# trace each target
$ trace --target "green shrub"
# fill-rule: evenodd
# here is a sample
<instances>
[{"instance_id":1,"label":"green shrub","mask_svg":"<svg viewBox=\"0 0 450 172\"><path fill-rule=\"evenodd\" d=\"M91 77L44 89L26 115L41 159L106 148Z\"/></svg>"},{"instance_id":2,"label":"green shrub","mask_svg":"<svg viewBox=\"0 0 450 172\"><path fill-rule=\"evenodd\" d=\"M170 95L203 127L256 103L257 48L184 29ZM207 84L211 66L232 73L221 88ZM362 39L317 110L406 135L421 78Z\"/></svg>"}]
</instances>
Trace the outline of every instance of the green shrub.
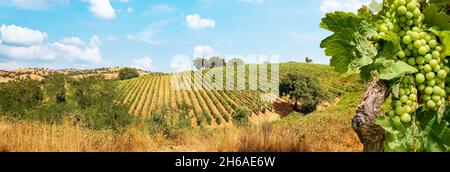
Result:
<instances>
[{"instance_id":1,"label":"green shrub","mask_svg":"<svg viewBox=\"0 0 450 172\"><path fill-rule=\"evenodd\" d=\"M120 80L125 80L134 78L139 77L139 74L137 70L132 68L124 68L120 70L118 76Z\"/></svg>"},{"instance_id":2,"label":"green shrub","mask_svg":"<svg viewBox=\"0 0 450 172\"><path fill-rule=\"evenodd\" d=\"M233 122L238 126L244 126L249 124L250 120L250 116L252 113L252 111L247 107L239 107L232 115Z\"/></svg>"},{"instance_id":3,"label":"green shrub","mask_svg":"<svg viewBox=\"0 0 450 172\"><path fill-rule=\"evenodd\" d=\"M38 81L28 79L24 80L16 81L0 84L0 110L6 113L3 115L10 115L14 117L22 118L26 114L24 113L38 106L43 102L44 96L43 92Z\"/></svg>"},{"instance_id":4,"label":"green shrub","mask_svg":"<svg viewBox=\"0 0 450 172\"><path fill-rule=\"evenodd\" d=\"M288 73L282 77L280 83L279 89L280 93L280 96L285 96L292 100L295 111L296 110L306 114L310 113L316 110L317 106L320 102L324 100L329 99L330 95L325 89L323 89L318 80L310 76L304 74L298 73Z\"/></svg>"}]
</instances>

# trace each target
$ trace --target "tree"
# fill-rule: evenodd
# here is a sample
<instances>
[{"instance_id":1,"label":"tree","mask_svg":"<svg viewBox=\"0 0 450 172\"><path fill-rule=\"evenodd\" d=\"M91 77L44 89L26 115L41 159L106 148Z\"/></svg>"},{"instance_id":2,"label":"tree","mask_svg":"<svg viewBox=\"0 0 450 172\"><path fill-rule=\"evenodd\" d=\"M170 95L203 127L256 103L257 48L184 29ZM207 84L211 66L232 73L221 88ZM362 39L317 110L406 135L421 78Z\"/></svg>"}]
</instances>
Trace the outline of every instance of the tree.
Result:
<instances>
[{"instance_id":1,"label":"tree","mask_svg":"<svg viewBox=\"0 0 450 172\"><path fill-rule=\"evenodd\" d=\"M308 57L305 57L305 62L308 63L313 63L313 60Z\"/></svg>"},{"instance_id":2,"label":"tree","mask_svg":"<svg viewBox=\"0 0 450 172\"><path fill-rule=\"evenodd\" d=\"M194 64L195 67L199 70L206 68L208 68L209 65L207 64L209 63L207 59L203 58L197 58L193 60Z\"/></svg>"},{"instance_id":3,"label":"tree","mask_svg":"<svg viewBox=\"0 0 450 172\"><path fill-rule=\"evenodd\" d=\"M208 62L209 66L209 68L216 68L225 66L226 64L225 60L219 57L215 56L216 57L211 57Z\"/></svg>"},{"instance_id":4,"label":"tree","mask_svg":"<svg viewBox=\"0 0 450 172\"><path fill-rule=\"evenodd\" d=\"M99 130L102 129L112 129L117 131L121 129L125 126L131 123L132 117L128 115L126 106L121 104L115 100L119 99L118 95L117 84L114 80L107 80L101 77L97 76L89 76L91 77L81 78L81 79L72 81L71 85L75 101L80 107L83 114L81 118L87 128Z\"/></svg>"},{"instance_id":5,"label":"tree","mask_svg":"<svg viewBox=\"0 0 450 172\"><path fill-rule=\"evenodd\" d=\"M327 91L323 89L318 81L312 77L303 74L297 73L289 73L281 78L279 89L280 89L280 96L287 96L293 102L293 106L294 110L296 110L306 114L310 113L316 110L317 104L321 101L326 99L328 95ZM298 105L300 102L300 106Z\"/></svg>"},{"instance_id":6,"label":"tree","mask_svg":"<svg viewBox=\"0 0 450 172\"><path fill-rule=\"evenodd\" d=\"M32 109L41 104L44 97L41 87L39 86L39 82L34 80L27 79L25 80L13 81L8 83L0 84L0 110L4 112L8 112L15 113L20 116L24 115L25 111Z\"/></svg>"},{"instance_id":7,"label":"tree","mask_svg":"<svg viewBox=\"0 0 450 172\"><path fill-rule=\"evenodd\" d=\"M221 67L226 65L226 64L225 60L219 57L212 57L209 59L201 58L197 58L193 60L194 65L198 70L212 68L216 68Z\"/></svg>"},{"instance_id":8,"label":"tree","mask_svg":"<svg viewBox=\"0 0 450 172\"><path fill-rule=\"evenodd\" d=\"M66 82L66 77L64 76L65 75L60 73L56 73L52 75L48 77L49 78L45 80L44 88L48 97L50 97L54 101L57 103L62 103L66 102L66 90L65 86Z\"/></svg>"},{"instance_id":9,"label":"tree","mask_svg":"<svg viewBox=\"0 0 450 172\"><path fill-rule=\"evenodd\" d=\"M232 66L238 66L245 65L245 63L242 59L238 58L232 58L234 59L230 59L227 64L227 65Z\"/></svg>"},{"instance_id":10,"label":"tree","mask_svg":"<svg viewBox=\"0 0 450 172\"><path fill-rule=\"evenodd\" d=\"M119 79L122 80L133 79L131 78L139 77L139 74L137 70L133 68L124 68L119 71Z\"/></svg>"}]
</instances>

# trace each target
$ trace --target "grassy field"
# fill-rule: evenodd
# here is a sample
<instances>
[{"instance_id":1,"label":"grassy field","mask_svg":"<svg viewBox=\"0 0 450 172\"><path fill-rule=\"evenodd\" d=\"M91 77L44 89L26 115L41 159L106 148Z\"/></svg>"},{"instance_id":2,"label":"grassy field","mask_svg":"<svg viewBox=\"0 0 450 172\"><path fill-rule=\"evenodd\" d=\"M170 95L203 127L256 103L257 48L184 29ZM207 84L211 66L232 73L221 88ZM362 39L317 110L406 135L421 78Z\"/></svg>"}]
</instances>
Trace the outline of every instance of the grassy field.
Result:
<instances>
[{"instance_id":1,"label":"grassy field","mask_svg":"<svg viewBox=\"0 0 450 172\"><path fill-rule=\"evenodd\" d=\"M113 152L134 152L155 151L170 152L197 151L201 152L208 151L216 152L229 151L233 152L240 151L251 151L262 152L266 151L327 152L346 152L361 151L362 147L351 126L351 120L357 106L363 95L363 86L355 75L341 76L333 71L329 66L298 63L282 63L280 67L282 75L289 71L304 72L316 77L336 98L325 103L314 112L307 116L291 115L276 121L259 122L249 126L241 127L230 125L223 127L193 127L170 130L170 134L150 130L148 125L144 125L140 122L135 123L121 133L105 130L90 130L78 125L74 125L70 119L65 119L62 124L51 124L32 121L22 121L0 118L0 151L43 151L96 152L100 151ZM142 77L126 83L130 89L130 93L122 92L124 96L123 102L130 104L131 114L149 113L150 109L158 109L156 105L148 102L156 102L174 107L176 102L185 100L189 104L197 103L199 99L203 99L203 105L198 105L197 110L193 109L189 114L194 115L211 115L212 121L219 119L226 121L224 115L230 115L233 105L239 99L233 99L232 95L222 94L214 91L206 92L175 92L170 90L168 75L159 75L155 77ZM229 101L220 100L228 95ZM244 100L248 103L252 100ZM205 111L209 113L198 113Z\"/></svg>"},{"instance_id":2,"label":"grassy field","mask_svg":"<svg viewBox=\"0 0 450 172\"><path fill-rule=\"evenodd\" d=\"M49 125L35 122L0 120L0 151L48 151L91 152L104 151L111 152L160 151L164 152L171 151L251 151L263 152L268 151L293 151L322 152L361 151L362 147L351 127L351 119L362 93L360 92L348 94L342 97L338 103L327 108L304 117L298 117L290 116L279 121L264 123L247 127L207 128L198 128L186 129L178 132L172 138L168 138L161 134L150 133L143 127L135 126L120 134L109 131L93 131L72 125L68 120L61 125Z\"/></svg>"}]
</instances>

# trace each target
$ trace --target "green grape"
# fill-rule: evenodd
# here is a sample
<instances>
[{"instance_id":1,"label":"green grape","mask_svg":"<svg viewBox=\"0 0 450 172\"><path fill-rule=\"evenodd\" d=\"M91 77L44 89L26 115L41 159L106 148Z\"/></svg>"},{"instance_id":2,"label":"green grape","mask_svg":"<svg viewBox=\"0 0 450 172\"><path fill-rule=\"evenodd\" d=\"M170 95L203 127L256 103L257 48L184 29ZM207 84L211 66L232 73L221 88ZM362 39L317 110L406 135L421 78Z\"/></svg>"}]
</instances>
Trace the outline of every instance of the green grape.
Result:
<instances>
[{"instance_id":1,"label":"green grape","mask_svg":"<svg viewBox=\"0 0 450 172\"><path fill-rule=\"evenodd\" d=\"M423 55L427 54L429 50L428 50L426 46L421 46L423 47L420 47L418 51L419 53L419 54ZM405 40L403 40L403 41L406 45Z\"/></svg>"},{"instance_id":2,"label":"green grape","mask_svg":"<svg viewBox=\"0 0 450 172\"><path fill-rule=\"evenodd\" d=\"M427 108L434 109L436 107L436 103L432 100L427 101L427 105L426 103Z\"/></svg>"},{"instance_id":3,"label":"green grape","mask_svg":"<svg viewBox=\"0 0 450 172\"><path fill-rule=\"evenodd\" d=\"M408 11L414 11L416 8L416 3L415 2L411 2L407 4L407 7Z\"/></svg>"},{"instance_id":4,"label":"green grape","mask_svg":"<svg viewBox=\"0 0 450 172\"><path fill-rule=\"evenodd\" d=\"M439 70L438 75L439 78L444 79L447 77L447 72L444 70Z\"/></svg>"},{"instance_id":5,"label":"green grape","mask_svg":"<svg viewBox=\"0 0 450 172\"><path fill-rule=\"evenodd\" d=\"M423 74L420 73L416 75L416 82L420 84L424 83L426 78L425 77Z\"/></svg>"},{"instance_id":6,"label":"green grape","mask_svg":"<svg viewBox=\"0 0 450 172\"><path fill-rule=\"evenodd\" d=\"M435 79L435 73L433 72L428 72L426 75L426 79L428 80L432 80Z\"/></svg>"},{"instance_id":7,"label":"green grape","mask_svg":"<svg viewBox=\"0 0 450 172\"><path fill-rule=\"evenodd\" d=\"M410 123L412 119L411 115L407 114L409 113L404 113L406 114L401 115L401 122L406 123Z\"/></svg>"},{"instance_id":8,"label":"green grape","mask_svg":"<svg viewBox=\"0 0 450 172\"><path fill-rule=\"evenodd\" d=\"M436 40L432 39L434 40L430 40L428 43L431 49L432 48L436 48L438 44Z\"/></svg>"},{"instance_id":9,"label":"green grape","mask_svg":"<svg viewBox=\"0 0 450 172\"><path fill-rule=\"evenodd\" d=\"M433 92L433 88L428 86L429 87L426 87L424 91L426 93L424 94L431 95Z\"/></svg>"}]
</instances>

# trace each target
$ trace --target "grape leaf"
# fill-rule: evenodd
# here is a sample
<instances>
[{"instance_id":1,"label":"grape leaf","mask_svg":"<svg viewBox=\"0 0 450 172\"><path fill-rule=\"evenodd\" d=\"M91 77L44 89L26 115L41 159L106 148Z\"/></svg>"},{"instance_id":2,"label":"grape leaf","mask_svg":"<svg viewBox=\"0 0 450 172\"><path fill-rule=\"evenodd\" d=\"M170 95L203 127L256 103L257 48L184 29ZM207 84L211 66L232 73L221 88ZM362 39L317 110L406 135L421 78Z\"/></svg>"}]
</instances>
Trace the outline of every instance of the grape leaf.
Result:
<instances>
[{"instance_id":1,"label":"grape leaf","mask_svg":"<svg viewBox=\"0 0 450 172\"><path fill-rule=\"evenodd\" d=\"M356 70L371 63L376 54L376 48L368 41L376 32L376 28L371 24L362 18L352 13L338 12L334 12L332 13L328 13L325 18L323 18L320 26L325 29L332 31L334 34L328 37L321 42L320 47L325 49L325 53L327 56L331 56L330 65L334 67L337 72L344 73L351 69Z\"/></svg>"},{"instance_id":2,"label":"grape leaf","mask_svg":"<svg viewBox=\"0 0 450 172\"><path fill-rule=\"evenodd\" d=\"M381 37L379 43L384 46L383 47L381 51L377 54L376 58L382 58L389 59L395 57L398 52L401 51L400 37L396 35L396 34L392 32L388 32L385 36Z\"/></svg>"},{"instance_id":3,"label":"grape leaf","mask_svg":"<svg viewBox=\"0 0 450 172\"><path fill-rule=\"evenodd\" d=\"M400 121L394 122L394 120L389 117L383 116L381 116L376 119L375 125L376 124L380 126L386 131L386 135L384 145L384 151L389 152L408 152L412 151L411 144L412 146L412 140L411 135L412 133L410 128L407 128L403 126Z\"/></svg>"},{"instance_id":4,"label":"grape leaf","mask_svg":"<svg viewBox=\"0 0 450 172\"><path fill-rule=\"evenodd\" d=\"M425 22L430 27L437 27L441 30L450 30L450 16L449 16L446 14L438 11L438 7L434 4L431 4L424 9L423 13L425 17L424 23Z\"/></svg>"},{"instance_id":5,"label":"grape leaf","mask_svg":"<svg viewBox=\"0 0 450 172\"><path fill-rule=\"evenodd\" d=\"M450 8L450 1L446 0L430 0L430 3L432 3L436 5L439 9L443 9L447 7L448 5Z\"/></svg>"},{"instance_id":6,"label":"grape leaf","mask_svg":"<svg viewBox=\"0 0 450 172\"><path fill-rule=\"evenodd\" d=\"M392 88L392 91L393 95L395 98L399 98L400 83L395 84Z\"/></svg>"},{"instance_id":7,"label":"grape leaf","mask_svg":"<svg viewBox=\"0 0 450 172\"><path fill-rule=\"evenodd\" d=\"M358 16L364 19L364 20L372 22L376 16L371 12L367 6L364 6L359 9L358 10Z\"/></svg>"},{"instance_id":8,"label":"grape leaf","mask_svg":"<svg viewBox=\"0 0 450 172\"><path fill-rule=\"evenodd\" d=\"M382 63L383 68L379 69L379 74L380 74L379 78L385 80L390 80L398 78L406 74L416 73L417 71L417 69L402 61L388 60L384 59L380 59L377 63Z\"/></svg>"},{"instance_id":9,"label":"grape leaf","mask_svg":"<svg viewBox=\"0 0 450 172\"><path fill-rule=\"evenodd\" d=\"M448 121L442 120L444 121L438 122L438 121L436 112L426 111L418 114L418 120L421 121L420 127L422 134L422 150L419 151L432 152L440 152L449 151L450 143L450 130Z\"/></svg>"}]
</instances>

